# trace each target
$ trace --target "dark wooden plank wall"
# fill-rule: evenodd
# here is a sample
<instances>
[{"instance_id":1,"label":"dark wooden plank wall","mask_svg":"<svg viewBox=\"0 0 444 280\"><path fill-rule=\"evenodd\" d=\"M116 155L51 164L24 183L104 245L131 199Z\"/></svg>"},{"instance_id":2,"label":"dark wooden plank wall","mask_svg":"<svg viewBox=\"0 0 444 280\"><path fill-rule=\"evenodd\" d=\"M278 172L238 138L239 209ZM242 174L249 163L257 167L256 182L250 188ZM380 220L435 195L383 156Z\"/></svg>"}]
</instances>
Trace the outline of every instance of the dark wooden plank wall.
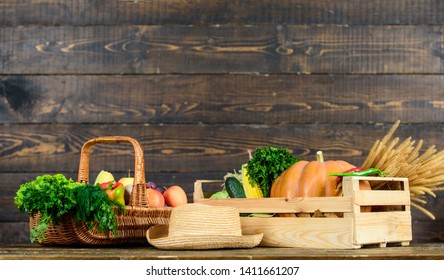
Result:
<instances>
[{"instance_id":1,"label":"dark wooden plank wall","mask_svg":"<svg viewBox=\"0 0 444 280\"><path fill-rule=\"evenodd\" d=\"M178 1L168 0L137 1L97 0L58 1L4 0L0 5L0 242L29 242L27 216L14 207L13 198L20 184L41 174L59 172L76 179L80 148L87 139L103 135L127 135L138 139L144 148L147 178L161 185L181 184L191 196L194 179L218 179L247 161L247 151L261 146L276 145L287 147L297 156L312 159L317 150L323 150L327 158L347 160L357 166L362 162L374 141L382 137L396 120L402 120L396 135L402 138L424 139L426 146L434 145L444 150L444 105L443 46L444 2L436 0L357 1L297 0ZM413 209L414 242L444 241L444 195L440 192L436 199L429 198L427 206L438 218L433 221ZM132 149L124 144L95 148L92 154L91 177L102 168L123 176L133 163Z\"/></svg>"}]
</instances>

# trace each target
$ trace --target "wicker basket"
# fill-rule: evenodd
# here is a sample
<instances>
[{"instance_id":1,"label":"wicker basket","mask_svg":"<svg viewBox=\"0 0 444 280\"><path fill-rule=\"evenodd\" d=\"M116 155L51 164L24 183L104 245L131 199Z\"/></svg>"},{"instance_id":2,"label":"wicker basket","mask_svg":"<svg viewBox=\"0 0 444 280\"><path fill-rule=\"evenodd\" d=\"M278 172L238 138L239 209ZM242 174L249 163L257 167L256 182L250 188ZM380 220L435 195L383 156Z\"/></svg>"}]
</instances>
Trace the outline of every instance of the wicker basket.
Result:
<instances>
[{"instance_id":1,"label":"wicker basket","mask_svg":"<svg viewBox=\"0 0 444 280\"><path fill-rule=\"evenodd\" d=\"M91 148L96 144L101 144L128 143L133 144L135 155L134 184L128 205L124 206L126 211L122 214L116 213L118 227L116 236L112 233L101 233L96 228L88 229L84 223L75 220L74 215L70 213L62 216L57 225L51 225L46 234L46 239L41 242L42 245L93 245L97 246L106 245L135 244L147 244L146 232L150 226L158 224L168 224L171 210L169 207L159 208L149 208L148 204L145 180L144 155L141 147L138 141L130 137L122 136L106 136L89 140L82 146L78 175L78 182L83 183L89 183L89 163ZM30 228L35 227L39 218L38 213L30 217Z\"/></svg>"}]
</instances>

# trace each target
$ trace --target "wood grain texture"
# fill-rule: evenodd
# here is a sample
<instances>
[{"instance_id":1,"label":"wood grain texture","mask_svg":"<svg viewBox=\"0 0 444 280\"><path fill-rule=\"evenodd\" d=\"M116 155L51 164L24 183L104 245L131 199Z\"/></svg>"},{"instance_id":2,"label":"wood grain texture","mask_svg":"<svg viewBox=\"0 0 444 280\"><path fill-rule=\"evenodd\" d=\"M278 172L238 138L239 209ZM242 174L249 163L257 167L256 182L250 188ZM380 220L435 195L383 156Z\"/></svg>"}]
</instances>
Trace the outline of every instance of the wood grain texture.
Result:
<instances>
[{"instance_id":1,"label":"wood grain texture","mask_svg":"<svg viewBox=\"0 0 444 280\"><path fill-rule=\"evenodd\" d=\"M393 123L398 119L405 123L440 123L444 118L444 76L438 75L293 75L289 74L271 75L232 75L110 75L94 75L6 76L0 77L0 123L96 123L115 124L122 123L177 124L219 123L230 124L264 124L268 125L326 123Z\"/></svg>"},{"instance_id":2,"label":"wood grain texture","mask_svg":"<svg viewBox=\"0 0 444 280\"><path fill-rule=\"evenodd\" d=\"M401 212L396 212L386 213L382 212L370 213L360 213L356 217L354 225L355 233L354 237L357 244L369 244L389 242L410 242L412 235L411 215L410 212Z\"/></svg>"},{"instance_id":3,"label":"wood grain texture","mask_svg":"<svg viewBox=\"0 0 444 280\"><path fill-rule=\"evenodd\" d=\"M350 218L241 218L242 229L244 234L250 234L265 233L260 246L273 247L313 248L324 249L352 249L353 241L353 220Z\"/></svg>"},{"instance_id":4,"label":"wood grain texture","mask_svg":"<svg viewBox=\"0 0 444 280\"><path fill-rule=\"evenodd\" d=\"M362 0L353 1L341 0L319 0L315 1L295 0L265 0L261 1L249 0L215 0L211 1L197 0L184 1L176 0L108 0L92 1L84 0L72 1L50 0L41 1L31 0L18 1L14 0L5 0L0 2L0 25L40 24L47 25L137 24L177 24L181 25L196 24L300 24L326 24L375 25L386 24L390 25L407 24L427 25L444 23L444 4L438 0L402 0L392 1L374 0L370 1Z\"/></svg>"},{"instance_id":5,"label":"wood grain texture","mask_svg":"<svg viewBox=\"0 0 444 280\"><path fill-rule=\"evenodd\" d=\"M127 25L123 26L50 26L0 27L0 62L0 72L6 74L168 74L174 73L191 74L251 73L334 74L340 73L369 74L441 74L443 70L443 47L439 42L443 41L442 26L347 26L343 25L327 26L296 25L192 26L176 25L154 26Z\"/></svg>"},{"instance_id":6,"label":"wood grain texture","mask_svg":"<svg viewBox=\"0 0 444 280\"><path fill-rule=\"evenodd\" d=\"M30 243L30 235L29 222L27 221L20 222L16 221L12 222L8 222L0 221L0 226L1 238L2 242L13 243Z\"/></svg>"},{"instance_id":7,"label":"wood grain texture","mask_svg":"<svg viewBox=\"0 0 444 280\"><path fill-rule=\"evenodd\" d=\"M247 125L123 125L92 125L44 124L38 125L19 124L0 127L0 139L3 143L0 150L0 169L4 172L20 171L37 172L71 172L78 169L80 149L84 142L97 136L114 135L125 135L135 138L140 142L145 153L146 172L176 171L187 172L213 172L228 171L238 167L248 159L248 149L253 151L258 147L271 145L289 148L296 157L314 160L316 151L323 150L325 159L344 159L355 165L361 164L374 142L386 134L391 125L325 124L265 126ZM92 152L91 169L96 170L105 169L127 171L134 163L131 146L122 144L95 147ZM439 124L418 124L399 127L396 135L403 139L412 136L415 140L425 139L424 148L435 144L438 149L443 149L441 138L444 127ZM109 161L113 157L119 157L119 161Z\"/></svg>"},{"instance_id":8,"label":"wood grain texture","mask_svg":"<svg viewBox=\"0 0 444 280\"><path fill-rule=\"evenodd\" d=\"M34 259L45 260L54 260L58 259L75 260L190 260L285 260L283 259L292 260L440 260L444 259L444 246L441 242L431 244L421 244L404 247L370 248L366 248L353 250L348 249L326 250L299 248L268 248L258 247L251 249L209 250L186 250L178 251L158 250L150 246L127 248L61 248L47 247L30 244L3 244L0 248L0 259L5 260L30 260Z\"/></svg>"}]
</instances>

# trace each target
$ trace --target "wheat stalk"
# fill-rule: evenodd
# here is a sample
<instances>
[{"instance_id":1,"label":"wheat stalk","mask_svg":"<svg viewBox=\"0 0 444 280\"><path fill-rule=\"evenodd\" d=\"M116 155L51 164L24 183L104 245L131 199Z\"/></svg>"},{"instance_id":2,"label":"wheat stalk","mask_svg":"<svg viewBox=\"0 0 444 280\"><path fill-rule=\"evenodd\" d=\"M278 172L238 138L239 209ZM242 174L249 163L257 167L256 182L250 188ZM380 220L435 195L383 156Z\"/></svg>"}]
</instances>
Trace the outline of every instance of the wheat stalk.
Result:
<instances>
[{"instance_id":1,"label":"wheat stalk","mask_svg":"<svg viewBox=\"0 0 444 280\"><path fill-rule=\"evenodd\" d=\"M411 205L432 219L436 217L422 205L426 205L425 195L436 197L435 191L444 190L444 151L438 152L435 146L428 147L421 155L420 151L423 144L422 138L415 146L415 141L410 137L401 142L399 138L392 138L400 123L399 119L381 140L377 140L372 147L362 165L367 168L373 167L378 168L389 173L391 177L401 177L408 178L410 187ZM380 189L384 188L384 184L376 184L371 187L375 189Z\"/></svg>"}]
</instances>

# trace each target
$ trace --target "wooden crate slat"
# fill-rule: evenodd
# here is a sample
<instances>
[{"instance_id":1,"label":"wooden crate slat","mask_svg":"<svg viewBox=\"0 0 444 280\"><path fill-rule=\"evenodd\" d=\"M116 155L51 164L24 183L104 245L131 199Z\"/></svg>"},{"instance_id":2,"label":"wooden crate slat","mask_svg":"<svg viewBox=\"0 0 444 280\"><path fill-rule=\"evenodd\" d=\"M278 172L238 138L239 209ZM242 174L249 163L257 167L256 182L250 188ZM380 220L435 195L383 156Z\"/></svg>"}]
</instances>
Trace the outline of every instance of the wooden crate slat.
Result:
<instances>
[{"instance_id":1,"label":"wooden crate slat","mask_svg":"<svg viewBox=\"0 0 444 280\"><path fill-rule=\"evenodd\" d=\"M378 243L383 242L392 242L411 241L412 237L411 216L410 212L404 211L399 212L386 212L364 213L355 213L354 222L354 242L361 245Z\"/></svg>"},{"instance_id":2,"label":"wooden crate slat","mask_svg":"<svg viewBox=\"0 0 444 280\"><path fill-rule=\"evenodd\" d=\"M283 247L332 248L350 249L353 245L352 241L353 235L352 227L353 219L349 218L267 218L241 218L242 230L243 234L251 234L263 232L264 236L260 246Z\"/></svg>"},{"instance_id":3,"label":"wooden crate slat","mask_svg":"<svg viewBox=\"0 0 444 280\"><path fill-rule=\"evenodd\" d=\"M357 192L354 196L354 203L361 206L378 205L378 206L385 205L410 205L410 196L408 192L402 191L384 191L361 191Z\"/></svg>"}]
</instances>

